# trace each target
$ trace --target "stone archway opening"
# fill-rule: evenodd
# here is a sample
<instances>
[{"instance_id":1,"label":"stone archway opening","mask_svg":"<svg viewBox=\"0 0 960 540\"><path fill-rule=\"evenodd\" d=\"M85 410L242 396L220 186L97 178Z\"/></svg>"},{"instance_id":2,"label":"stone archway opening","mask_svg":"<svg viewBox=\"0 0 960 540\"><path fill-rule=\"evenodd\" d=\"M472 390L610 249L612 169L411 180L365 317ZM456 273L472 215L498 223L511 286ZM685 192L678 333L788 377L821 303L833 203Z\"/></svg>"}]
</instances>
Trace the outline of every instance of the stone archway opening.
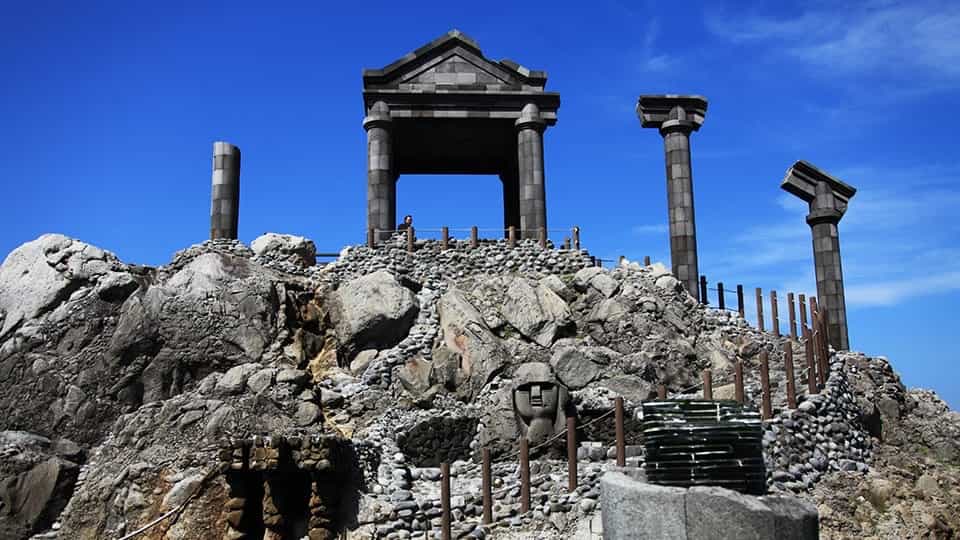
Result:
<instances>
[{"instance_id":1,"label":"stone archway opening","mask_svg":"<svg viewBox=\"0 0 960 540\"><path fill-rule=\"evenodd\" d=\"M451 238L467 238L469 234L468 228L475 225L479 228L483 237L495 237L505 221L503 199L505 195L504 183L495 175L410 174L399 176L397 184L397 223L401 223L405 214L413 215L417 238L438 238L440 226L449 226Z\"/></svg>"},{"instance_id":2,"label":"stone archway opening","mask_svg":"<svg viewBox=\"0 0 960 540\"><path fill-rule=\"evenodd\" d=\"M374 230L377 240L386 239L397 224L397 180L404 174L443 174L496 175L503 183L503 229L514 226L522 238L536 239L547 226L543 149L543 134L546 128L555 124L560 103L559 94L545 91L547 73L528 69L510 60L494 61L484 57L475 41L458 31L454 30L381 69L363 70L364 128L367 133L367 228Z\"/></svg>"}]
</instances>

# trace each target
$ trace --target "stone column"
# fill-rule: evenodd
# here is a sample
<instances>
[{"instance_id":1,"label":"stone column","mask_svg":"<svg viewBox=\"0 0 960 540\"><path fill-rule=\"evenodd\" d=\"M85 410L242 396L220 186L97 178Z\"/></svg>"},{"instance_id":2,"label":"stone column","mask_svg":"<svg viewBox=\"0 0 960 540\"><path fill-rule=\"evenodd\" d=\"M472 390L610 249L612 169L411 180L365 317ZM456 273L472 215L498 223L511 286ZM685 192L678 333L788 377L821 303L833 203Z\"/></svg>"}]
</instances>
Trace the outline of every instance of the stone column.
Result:
<instances>
[{"instance_id":1,"label":"stone column","mask_svg":"<svg viewBox=\"0 0 960 540\"><path fill-rule=\"evenodd\" d=\"M238 235L238 224L241 154L239 148L227 142L215 142L214 147L212 181L210 239L225 238L236 239Z\"/></svg>"},{"instance_id":2,"label":"stone column","mask_svg":"<svg viewBox=\"0 0 960 540\"><path fill-rule=\"evenodd\" d=\"M368 176L367 228L381 231L376 236L377 241L385 240L396 227L396 177L394 169L391 135L392 120L388 106L384 103L378 101L372 106L362 125L367 132L368 144L367 160Z\"/></svg>"},{"instance_id":3,"label":"stone column","mask_svg":"<svg viewBox=\"0 0 960 540\"><path fill-rule=\"evenodd\" d=\"M804 161L797 161L788 171L781 185L782 189L797 196L809 204L810 213L805 217L812 233L819 308L826 321L828 342L835 350L849 350L849 343L839 242L838 224L845 212L850 198L856 193L855 189Z\"/></svg>"},{"instance_id":4,"label":"stone column","mask_svg":"<svg viewBox=\"0 0 960 540\"><path fill-rule=\"evenodd\" d=\"M658 128L664 140L672 272L694 298L700 300L698 282L699 278L689 136L691 132L698 130L703 122L707 104L704 98L697 96L655 95L639 97L637 109L643 127L653 127Z\"/></svg>"},{"instance_id":5,"label":"stone column","mask_svg":"<svg viewBox=\"0 0 960 540\"><path fill-rule=\"evenodd\" d=\"M515 124L518 131L518 157L519 225L522 232L521 237L535 239L539 237L538 231L547 227L545 199L545 182L542 135L547 124L541 118L539 108L531 103L524 106L520 117Z\"/></svg>"}]
</instances>

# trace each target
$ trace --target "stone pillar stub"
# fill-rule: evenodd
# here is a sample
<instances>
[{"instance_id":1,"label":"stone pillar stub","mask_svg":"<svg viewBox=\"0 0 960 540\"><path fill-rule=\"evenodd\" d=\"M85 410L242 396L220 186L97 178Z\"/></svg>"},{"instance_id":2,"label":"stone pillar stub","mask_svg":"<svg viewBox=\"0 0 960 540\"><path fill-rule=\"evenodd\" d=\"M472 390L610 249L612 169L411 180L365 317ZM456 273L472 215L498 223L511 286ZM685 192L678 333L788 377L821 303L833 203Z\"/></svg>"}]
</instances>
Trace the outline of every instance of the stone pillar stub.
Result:
<instances>
[{"instance_id":1,"label":"stone pillar stub","mask_svg":"<svg viewBox=\"0 0 960 540\"><path fill-rule=\"evenodd\" d=\"M693 297L699 300L699 277L691 161L689 136L691 132L698 130L704 121L707 105L706 99L700 96L658 95L643 95L638 99L637 112L643 128L658 128L664 140L672 271Z\"/></svg>"},{"instance_id":2,"label":"stone pillar stub","mask_svg":"<svg viewBox=\"0 0 960 540\"><path fill-rule=\"evenodd\" d=\"M367 133L368 144L367 149L368 186L367 193L367 229L373 228L378 231L375 237L377 241L387 239L396 226L396 179L391 134L392 120L389 109L384 102L376 102L370 109L363 122L363 126Z\"/></svg>"},{"instance_id":3,"label":"stone pillar stub","mask_svg":"<svg viewBox=\"0 0 960 540\"><path fill-rule=\"evenodd\" d=\"M514 122L518 132L518 191L521 238L535 239L539 237L539 230L547 228L545 189L545 177L542 136L547 123L541 118L539 109L535 104L529 103L521 110L521 116Z\"/></svg>"},{"instance_id":4,"label":"stone pillar stub","mask_svg":"<svg viewBox=\"0 0 960 540\"><path fill-rule=\"evenodd\" d=\"M239 148L227 142L218 141L213 144L212 189L211 194L210 235L211 239L223 238L236 239L238 235L239 200L241 155Z\"/></svg>"},{"instance_id":5,"label":"stone pillar stub","mask_svg":"<svg viewBox=\"0 0 960 540\"><path fill-rule=\"evenodd\" d=\"M806 218L812 233L818 302L821 312L825 315L829 343L836 350L849 350L849 342L839 241L838 224L845 212L849 201L856 194L856 189L803 160L796 162L786 173L781 188L807 202L810 210Z\"/></svg>"}]
</instances>

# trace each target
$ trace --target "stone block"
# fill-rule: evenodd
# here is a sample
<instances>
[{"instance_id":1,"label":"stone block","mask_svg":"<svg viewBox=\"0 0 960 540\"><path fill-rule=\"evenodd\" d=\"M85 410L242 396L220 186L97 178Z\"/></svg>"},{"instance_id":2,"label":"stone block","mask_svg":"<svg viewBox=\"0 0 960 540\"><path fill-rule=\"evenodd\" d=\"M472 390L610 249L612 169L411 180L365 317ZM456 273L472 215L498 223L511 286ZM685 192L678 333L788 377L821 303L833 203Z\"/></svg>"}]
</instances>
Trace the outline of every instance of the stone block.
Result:
<instances>
[{"instance_id":1,"label":"stone block","mask_svg":"<svg viewBox=\"0 0 960 540\"><path fill-rule=\"evenodd\" d=\"M606 473L601 480L601 494L602 524L606 540L648 539L669 540L687 540L684 501L685 489L653 485L632 480L622 473Z\"/></svg>"}]
</instances>

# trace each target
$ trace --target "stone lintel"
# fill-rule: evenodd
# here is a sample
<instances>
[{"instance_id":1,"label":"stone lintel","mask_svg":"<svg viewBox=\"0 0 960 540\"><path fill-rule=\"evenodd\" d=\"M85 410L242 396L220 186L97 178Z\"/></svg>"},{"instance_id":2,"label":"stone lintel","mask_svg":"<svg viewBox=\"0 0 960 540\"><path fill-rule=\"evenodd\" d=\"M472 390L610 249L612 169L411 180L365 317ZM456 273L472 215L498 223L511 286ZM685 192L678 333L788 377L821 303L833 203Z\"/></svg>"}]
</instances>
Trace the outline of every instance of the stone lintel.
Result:
<instances>
[{"instance_id":1,"label":"stone lintel","mask_svg":"<svg viewBox=\"0 0 960 540\"><path fill-rule=\"evenodd\" d=\"M855 195L856 189L834 177L804 160L799 160L788 169L781 185L782 189L796 196L802 200L812 205L817 196L817 185L822 182L826 183L835 199L835 208L842 214L851 198Z\"/></svg>"},{"instance_id":2,"label":"stone lintel","mask_svg":"<svg viewBox=\"0 0 960 540\"><path fill-rule=\"evenodd\" d=\"M697 95L684 95L664 94L662 95L641 95L638 100L636 111L641 121L641 126L645 128L661 128L665 122L670 121L670 112L676 107L681 107L686 113L686 121L690 123L690 128L695 131L703 124L708 104L705 97Z\"/></svg>"},{"instance_id":3,"label":"stone lintel","mask_svg":"<svg viewBox=\"0 0 960 540\"><path fill-rule=\"evenodd\" d=\"M560 95L556 92L516 91L445 91L439 90L434 93L411 92L389 89L378 89L363 91L365 112L370 110L376 102L385 102L388 106L393 119L410 118L497 119L516 120L520 118L523 107L530 103L536 104L540 112L541 119L550 127L557 123L557 112L560 106Z\"/></svg>"}]
</instances>

